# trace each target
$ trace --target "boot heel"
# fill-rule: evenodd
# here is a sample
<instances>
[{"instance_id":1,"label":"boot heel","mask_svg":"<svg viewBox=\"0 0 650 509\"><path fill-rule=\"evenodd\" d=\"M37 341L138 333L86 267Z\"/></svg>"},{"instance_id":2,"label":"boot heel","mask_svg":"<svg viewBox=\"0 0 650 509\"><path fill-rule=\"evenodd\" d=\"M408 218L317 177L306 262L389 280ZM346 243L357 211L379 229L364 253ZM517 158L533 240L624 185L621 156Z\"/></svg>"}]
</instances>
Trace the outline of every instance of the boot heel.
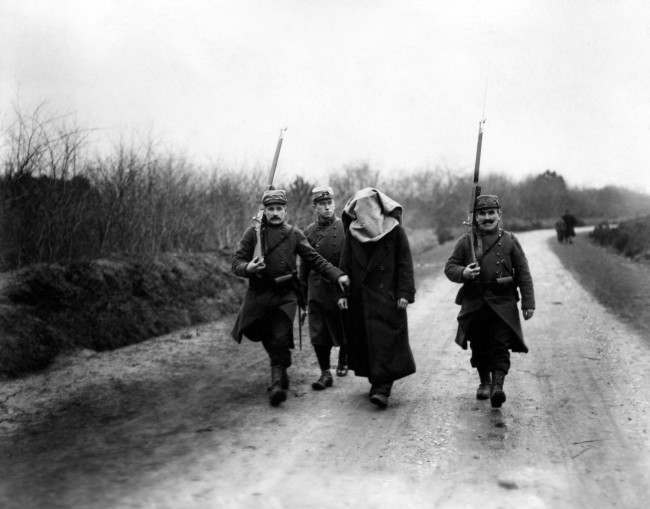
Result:
<instances>
[{"instance_id":1,"label":"boot heel","mask_svg":"<svg viewBox=\"0 0 650 509\"><path fill-rule=\"evenodd\" d=\"M281 403L286 400L286 393L282 386L283 386L283 373L286 373L283 367L279 366L271 366L271 385L269 388L269 401L272 406L277 407Z\"/></svg>"},{"instance_id":2,"label":"boot heel","mask_svg":"<svg viewBox=\"0 0 650 509\"><path fill-rule=\"evenodd\" d=\"M491 376L489 370L485 370L484 368L479 368L478 371L480 380L480 384L478 388L476 394L476 399L481 400L485 400L490 398L491 394Z\"/></svg>"},{"instance_id":3,"label":"boot heel","mask_svg":"<svg viewBox=\"0 0 650 509\"><path fill-rule=\"evenodd\" d=\"M506 400L506 396L503 390L503 386L505 377L505 372L497 370L492 373L492 384L490 396L490 400L492 408L500 408Z\"/></svg>"}]
</instances>

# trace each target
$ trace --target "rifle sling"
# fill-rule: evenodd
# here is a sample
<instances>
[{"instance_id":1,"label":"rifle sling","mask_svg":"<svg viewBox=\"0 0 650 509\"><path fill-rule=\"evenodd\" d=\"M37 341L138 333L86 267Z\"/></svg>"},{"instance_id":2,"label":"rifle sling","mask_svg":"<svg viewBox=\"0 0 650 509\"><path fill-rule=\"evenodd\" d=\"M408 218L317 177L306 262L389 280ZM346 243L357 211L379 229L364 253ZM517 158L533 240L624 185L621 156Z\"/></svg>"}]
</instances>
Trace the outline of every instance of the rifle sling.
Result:
<instances>
[{"instance_id":1,"label":"rifle sling","mask_svg":"<svg viewBox=\"0 0 650 509\"><path fill-rule=\"evenodd\" d=\"M291 226L291 228L283 234L281 238L274 244L270 247L264 250L264 256L266 257L268 256L274 251L286 240L287 240L294 228L294 226Z\"/></svg>"},{"instance_id":2,"label":"rifle sling","mask_svg":"<svg viewBox=\"0 0 650 509\"><path fill-rule=\"evenodd\" d=\"M503 235L503 231L500 231L498 235L496 240L483 252L478 261L480 265L480 263L483 259L493 248L501 239ZM505 265L504 268L506 268Z\"/></svg>"},{"instance_id":3,"label":"rifle sling","mask_svg":"<svg viewBox=\"0 0 650 509\"><path fill-rule=\"evenodd\" d=\"M484 257L488 254L501 239L502 235L504 235L500 231L495 241L486 249L482 252L478 261L482 261Z\"/></svg>"}]
</instances>

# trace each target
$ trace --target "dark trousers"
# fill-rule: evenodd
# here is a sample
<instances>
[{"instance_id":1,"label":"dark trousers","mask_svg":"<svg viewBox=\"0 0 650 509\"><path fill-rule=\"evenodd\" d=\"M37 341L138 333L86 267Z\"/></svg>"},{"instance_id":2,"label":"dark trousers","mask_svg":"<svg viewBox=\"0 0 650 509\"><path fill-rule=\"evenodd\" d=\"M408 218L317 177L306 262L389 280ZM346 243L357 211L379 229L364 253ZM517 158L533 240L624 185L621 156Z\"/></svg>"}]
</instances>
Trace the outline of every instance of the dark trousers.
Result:
<instances>
[{"instance_id":1,"label":"dark trousers","mask_svg":"<svg viewBox=\"0 0 650 509\"><path fill-rule=\"evenodd\" d=\"M324 371L330 369L330 355L332 347L330 346L313 344L314 348L317 358L320 369ZM347 356L346 347L343 345L341 345L339 351L339 361L343 361L342 363L347 365Z\"/></svg>"},{"instance_id":2,"label":"dark trousers","mask_svg":"<svg viewBox=\"0 0 650 509\"><path fill-rule=\"evenodd\" d=\"M391 393L393 382L381 383L371 383L370 395L377 394L383 395L388 397Z\"/></svg>"},{"instance_id":3,"label":"dark trousers","mask_svg":"<svg viewBox=\"0 0 650 509\"><path fill-rule=\"evenodd\" d=\"M489 306L485 305L471 317L469 334L472 356L470 361L472 366L480 370L492 371L499 370L508 373L510 366L510 355L509 348L514 332Z\"/></svg>"},{"instance_id":4,"label":"dark trousers","mask_svg":"<svg viewBox=\"0 0 650 509\"><path fill-rule=\"evenodd\" d=\"M293 325L282 311L278 310L274 310L265 321L266 322L267 332L262 341L264 347L270 359L271 366L281 366L286 368L292 365L290 348L293 348Z\"/></svg>"}]
</instances>

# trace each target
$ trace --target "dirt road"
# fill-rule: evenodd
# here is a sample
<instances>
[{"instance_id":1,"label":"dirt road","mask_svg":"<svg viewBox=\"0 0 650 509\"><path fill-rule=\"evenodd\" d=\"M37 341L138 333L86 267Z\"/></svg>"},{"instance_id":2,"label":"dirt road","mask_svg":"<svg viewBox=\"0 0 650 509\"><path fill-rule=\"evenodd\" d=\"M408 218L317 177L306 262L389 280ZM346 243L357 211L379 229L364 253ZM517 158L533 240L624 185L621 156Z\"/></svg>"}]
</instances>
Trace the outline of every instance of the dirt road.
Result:
<instances>
[{"instance_id":1,"label":"dirt road","mask_svg":"<svg viewBox=\"0 0 650 509\"><path fill-rule=\"evenodd\" d=\"M645 507L650 491L650 395L647 379L650 368L650 341L626 327L583 290L549 249L546 241L555 233L546 230L519 235L528 255L536 286L538 309L534 318L523 325L530 351L527 355L513 354L513 368L505 383L508 400L500 411L474 399L476 381L466 353L453 344L457 308L452 302L457 288L436 270L419 282L416 304L409 308L410 332L418 373L396 383L389 408L381 412L367 402L368 381L352 376L335 379L335 387L316 394L309 385L318 370L310 346L295 354L290 397L280 409L270 408L266 400L267 362L260 346L248 342L238 346L227 336L231 321L218 322L104 354L87 352L61 358L48 371L0 385L0 507L172 507L301 507L528 507Z\"/></svg>"}]
</instances>

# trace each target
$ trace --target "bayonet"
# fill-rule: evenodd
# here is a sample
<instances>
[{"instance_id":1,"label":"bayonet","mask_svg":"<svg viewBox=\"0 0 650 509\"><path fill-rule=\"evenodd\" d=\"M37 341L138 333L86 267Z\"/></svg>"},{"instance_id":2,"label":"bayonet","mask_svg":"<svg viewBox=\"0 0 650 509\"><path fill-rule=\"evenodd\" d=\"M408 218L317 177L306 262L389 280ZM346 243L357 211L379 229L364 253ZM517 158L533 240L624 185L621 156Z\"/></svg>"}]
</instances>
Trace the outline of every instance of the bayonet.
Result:
<instances>
[{"instance_id":1,"label":"bayonet","mask_svg":"<svg viewBox=\"0 0 650 509\"><path fill-rule=\"evenodd\" d=\"M280 132L271 166L267 178L265 191L273 189L273 183L278 163L280 152L285 134L288 127L284 127ZM256 233L256 243L255 245L253 259L258 259L263 261L261 234L261 227L264 209L263 205L261 205L257 213L253 218L252 222Z\"/></svg>"},{"instance_id":2,"label":"bayonet","mask_svg":"<svg viewBox=\"0 0 650 509\"><path fill-rule=\"evenodd\" d=\"M476 197L480 195L481 191L479 184L479 176L481 155L483 131L483 127L487 119L483 118L479 121L477 143L473 179L473 184L471 189L471 193L468 216L466 223L470 240L470 250L472 264L477 262L475 246L474 244L475 240L479 243L479 251L481 251L480 244L480 240L476 234L476 225L474 211Z\"/></svg>"}]
</instances>

